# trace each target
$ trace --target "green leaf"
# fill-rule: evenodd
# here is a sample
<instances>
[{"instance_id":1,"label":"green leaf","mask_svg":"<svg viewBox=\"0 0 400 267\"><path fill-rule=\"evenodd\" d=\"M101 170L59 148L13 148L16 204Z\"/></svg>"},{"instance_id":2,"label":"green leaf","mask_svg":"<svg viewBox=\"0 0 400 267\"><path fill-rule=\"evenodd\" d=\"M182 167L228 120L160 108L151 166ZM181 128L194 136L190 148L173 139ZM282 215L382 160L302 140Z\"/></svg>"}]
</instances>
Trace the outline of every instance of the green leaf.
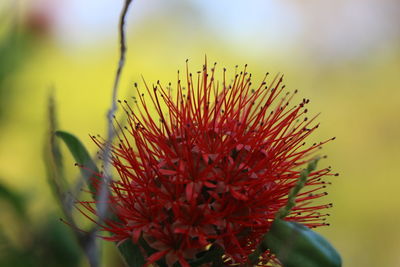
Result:
<instances>
[{"instance_id":1,"label":"green leaf","mask_svg":"<svg viewBox=\"0 0 400 267\"><path fill-rule=\"evenodd\" d=\"M126 240L118 246L118 248L124 259L128 267L141 267L145 264L145 260L138 245L134 244L131 240Z\"/></svg>"},{"instance_id":2,"label":"green leaf","mask_svg":"<svg viewBox=\"0 0 400 267\"><path fill-rule=\"evenodd\" d=\"M83 144L79 140L78 138L71 134L63 131L56 131L55 135L63 140L65 144L66 144L77 163L84 166L84 168L81 168L82 175L87 179L99 173L98 169ZM133 267L140 267L145 264L145 260L138 245L134 244L131 240L126 240L126 241L118 245L118 248L128 266ZM92 193L96 191L93 184L88 181L88 185Z\"/></svg>"},{"instance_id":3,"label":"green leaf","mask_svg":"<svg viewBox=\"0 0 400 267\"><path fill-rule=\"evenodd\" d=\"M56 131L55 134L58 137L62 139L69 149L72 155L78 164L85 167L80 168L83 176L88 183L89 188L91 192L95 192L95 189L92 183L87 180L100 172L99 171L96 165L90 156L87 150L79 139L73 135L67 132L63 131Z\"/></svg>"},{"instance_id":4,"label":"green leaf","mask_svg":"<svg viewBox=\"0 0 400 267\"><path fill-rule=\"evenodd\" d=\"M338 267L342 266L342 261L340 256L333 246L323 237L305 226L295 222L290 222L278 219L276 219L273 224L269 232L265 235L261 245L264 249L268 249L277 256L277 257L285 267Z\"/></svg>"},{"instance_id":5,"label":"green leaf","mask_svg":"<svg viewBox=\"0 0 400 267\"><path fill-rule=\"evenodd\" d=\"M291 210L296 204L296 198L301 189L306 185L307 179L310 174L316 169L319 158L317 158L308 163L307 167L301 171L299 177L295 186L289 191L288 197L287 204L279 210L275 216L275 221L282 221L283 218L290 214ZM248 259L250 263L255 264L259 262L260 257L269 247L265 245L264 241L262 241L253 252L249 255ZM272 236L268 236L271 240L275 237Z\"/></svg>"},{"instance_id":6,"label":"green leaf","mask_svg":"<svg viewBox=\"0 0 400 267\"><path fill-rule=\"evenodd\" d=\"M88 152L82 143L78 138L71 134L67 132L63 131L56 131L55 134L56 136L61 138L65 143L68 147L74 158L77 162L79 164L85 166L91 170L98 172L98 170L95 164L91 158Z\"/></svg>"}]
</instances>

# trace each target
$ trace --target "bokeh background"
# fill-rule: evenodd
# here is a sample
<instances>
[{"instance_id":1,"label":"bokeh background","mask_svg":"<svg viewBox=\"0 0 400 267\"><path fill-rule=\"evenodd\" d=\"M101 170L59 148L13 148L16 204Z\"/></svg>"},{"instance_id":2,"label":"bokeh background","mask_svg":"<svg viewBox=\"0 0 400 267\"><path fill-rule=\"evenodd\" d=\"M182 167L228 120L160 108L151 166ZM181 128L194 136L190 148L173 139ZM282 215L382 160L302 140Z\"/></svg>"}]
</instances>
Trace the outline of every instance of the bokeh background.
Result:
<instances>
[{"instance_id":1,"label":"bokeh background","mask_svg":"<svg viewBox=\"0 0 400 267\"><path fill-rule=\"evenodd\" d=\"M334 203L329 220L332 226L318 230L330 240L343 256L345 266L400 266L400 152L400 2L396 0L277 1L257 0L236 1L228 0L135 0L129 13L127 26L128 42L127 64L118 96L123 99L134 95L133 82L141 82L141 74L150 84L159 80L166 83L175 81L177 68L183 70L188 57L192 71L200 68L206 54L209 61L216 61L221 70L224 66L231 70L246 63L255 77L260 77L267 71L285 73L287 88L300 90L299 97L311 98L310 112L321 113L319 120L321 125L315 137L321 140L336 136L336 140L325 146L324 151L330 157L321 164L330 165L341 174L332 180L327 201ZM43 158L43 147L48 126L47 113L49 92L54 92L57 106L60 128L76 134L92 152L96 151L87 134L105 134L105 115L110 103L111 90L118 55L117 24L123 1L99 0L2 0L0 4L0 260L0 266L87 266L87 262L78 251L67 226L58 220L62 216L47 183ZM118 266L118 256L110 245L105 245L105 266ZM65 159L72 181L79 171L65 150Z\"/></svg>"}]
</instances>

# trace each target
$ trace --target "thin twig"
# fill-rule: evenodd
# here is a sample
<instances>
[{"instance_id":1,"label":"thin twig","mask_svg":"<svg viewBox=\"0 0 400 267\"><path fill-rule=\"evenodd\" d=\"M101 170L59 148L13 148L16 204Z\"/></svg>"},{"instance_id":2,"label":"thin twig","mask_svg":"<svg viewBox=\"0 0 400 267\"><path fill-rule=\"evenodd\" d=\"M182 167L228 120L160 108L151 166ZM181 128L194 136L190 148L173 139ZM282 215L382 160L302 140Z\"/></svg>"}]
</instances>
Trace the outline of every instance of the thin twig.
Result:
<instances>
[{"instance_id":1,"label":"thin twig","mask_svg":"<svg viewBox=\"0 0 400 267\"><path fill-rule=\"evenodd\" d=\"M107 209L108 188L108 184L111 179L110 167L111 163L111 145L113 140L115 136L115 132L113 126L113 122L115 113L117 109L117 105L116 101L119 84L122 71L125 64L125 57L127 49L126 43L125 32L125 25L126 17L129 7L133 0L125 0L123 8L121 14L119 24L120 46L120 56L114 82L112 93L112 99L111 106L108 112L107 117L107 125L108 133L107 142L103 151L103 164L104 178L97 201L98 205L97 210L100 221L104 217Z\"/></svg>"},{"instance_id":2,"label":"thin twig","mask_svg":"<svg viewBox=\"0 0 400 267\"><path fill-rule=\"evenodd\" d=\"M111 106L107 114L107 141L102 155L103 161L103 180L100 188L100 192L97 196L97 207L98 221L100 224L106 215L108 206L107 201L109 194L108 185L111 180L110 166L111 156L111 150L112 142L115 136L113 125L114 118L117 107L116 101L121 74L125 63L125 57L127 49L125 35L125 22L127 13L130 5L133 0L125 0L123 8L121 12L119 24L120 46L120 55L112 91ZM90 250L90 248L96 248L96 239L98 227L94 227L88 237L88 251L92 257L99 258L99 254L97 249Z\"/></svg>"}]
</instances>

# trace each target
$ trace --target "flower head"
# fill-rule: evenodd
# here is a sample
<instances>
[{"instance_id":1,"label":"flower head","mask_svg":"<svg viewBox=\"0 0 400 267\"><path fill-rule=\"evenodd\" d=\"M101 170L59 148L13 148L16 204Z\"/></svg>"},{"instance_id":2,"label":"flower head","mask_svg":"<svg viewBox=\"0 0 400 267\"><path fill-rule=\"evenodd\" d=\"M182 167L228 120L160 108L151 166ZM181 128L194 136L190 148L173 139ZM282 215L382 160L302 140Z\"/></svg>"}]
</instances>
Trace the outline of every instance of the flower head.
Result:
<instances>
[{"instance_id":1,"label":"flower head","mask_svg":"<svg viewBox=\"0 0 400 267\"><path fill-rule=\"evenodd\" d=\"M127 126L123 127L116 121L119 142L112 146L112 163L119 177L110 183L109 207L115 216L102 222L101 227L112 234L109 240L120 242L130 238L136 244L142 238L156 253L148 256L148 263L164 258L170 267L177 261L183 266L189 266L188 262L212 245L217 245L223 249L225 261L232 264L245 262L262 237L269 229L278 211L286 205L288 194L295 185L302 167L312 159L312 155L324 142L307 146L304 140L319 126L303 115L308 112L305 107L309 100L304 99L295 106L290 103L296 92L284 93L283 77L277 76L267 84L268 73L260 84L254 86L246 67L231 80L226 78L226 69L222 73L222 80L218 83L215 77L215 64L210 71L205 63L203 70L194 75L187 70L185 85L179 78L176 87L163 87L160 82L151 87L145 84L146 92L139 92L133 107L126 102L121 104L127 115ZM310 227L325 225L323 216L319 211L330 205L313 205L312 200L326 194L320 190L325 187L322 176L331 175L329 168L311 172L304 189L296 198L296 205L285 219L300 222ZM90 211L96 213L89 202L80 202ZM106 144L97 138L92 138L103 149Z\"/></svg>"}]
</instances>

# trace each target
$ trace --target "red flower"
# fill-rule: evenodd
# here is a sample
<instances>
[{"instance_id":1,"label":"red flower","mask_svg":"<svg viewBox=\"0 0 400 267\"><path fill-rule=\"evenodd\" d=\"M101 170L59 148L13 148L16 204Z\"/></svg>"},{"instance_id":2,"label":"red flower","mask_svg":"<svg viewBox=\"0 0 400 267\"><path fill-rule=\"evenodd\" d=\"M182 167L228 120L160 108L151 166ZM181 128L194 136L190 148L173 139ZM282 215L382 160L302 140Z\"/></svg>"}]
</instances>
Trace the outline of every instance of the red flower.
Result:
<instances>
[{"instance_id":1,"label":"red flower","mask_svg":"<svg viewBox=\"0 0 400 267\"><path fill-rule=\"evenodd\" d=\"M120 242L131 238L136 244L141 236L157 252L147 257L149 263L164 257L169 266L178 261L182 266L189 266L188 262L212 244L220 245L228 263L245 263L249 255L270 227L278 210L286 205L288 193L296 183L302 167L311 160L312 155L323 143L306 146L304 140L319 126L314 124L315 117L309 120L304 115L307 111L304 106L310 101L304 99L294 107L289 103L296 92L283 95L282 77L275 77L270 84L266 83L267 74L262 82L255 87L251 82L251 74L247 73L246 68L231 80L226 78L226 72L224 68L221 83L215 80L215 64L210 73L205 64L202 72L197 72L197 80L188 72L185 86L179 79L176 88L164 87L159 82L150 89L146 84L147 94L140 93L133 108L125 102L122 106L128 116L128 127L120 127L119 143L112 146L112 163L120 178L112 181L109 205L117 219L108 219L101 225L102 229L113 233L109 240ZM323 215L318 212L329 205L313 205L311 200L326 195L319 190L325 187L322 176L331 174L328 168L311 173L305 188L297 197L297 205L285 220L298 221L310 227L325 225ZM93 136L94 141L103 149L106 144ZM95 213L89 202L81 202L89 211ZM150 98L153 108L146 105Z\"/></svg>"}]
</instances>

